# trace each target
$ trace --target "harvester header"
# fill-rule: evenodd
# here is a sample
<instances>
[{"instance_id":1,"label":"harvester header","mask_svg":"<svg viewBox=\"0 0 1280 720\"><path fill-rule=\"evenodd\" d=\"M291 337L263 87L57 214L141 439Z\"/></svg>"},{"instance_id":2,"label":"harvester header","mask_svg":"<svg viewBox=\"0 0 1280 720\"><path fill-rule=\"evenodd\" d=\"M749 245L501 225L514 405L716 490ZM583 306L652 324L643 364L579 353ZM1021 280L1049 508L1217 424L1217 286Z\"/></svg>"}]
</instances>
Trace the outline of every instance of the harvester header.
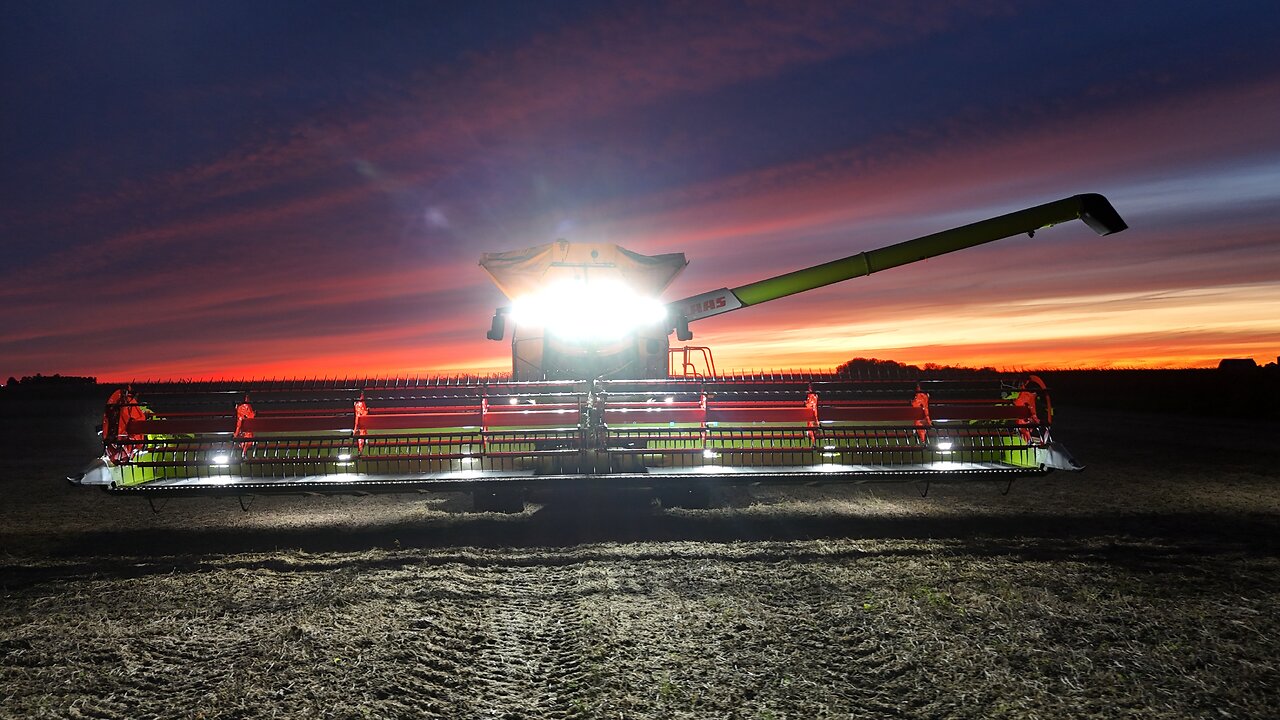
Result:
<instances>
[{"instance_id":1,"label":"harvester header","mask_svg":"<svg viewBox=\"0 0 1280 720\"><path fill-rule=\"evenodd\" d=\"M1126 229L1125 223L1103 196L1086 193L731 288L721 288L666 303L659 297L687 263L682 253L647 256L614 245L555 242L517 251L485 254L479 263L512 302L495 313L487 337L501 341L511 320L512 366L511 377L142 384L121 388L109 400L103 417L103 456L72 482L134 496L316 494L460 490L472 492L478 509L519 511L527 494L546 490L626 488L654 492L666 504L704 504L711 486L725 483L870 481L1020 477L1081 468L1051 436L1052 409L1044 383L1035 376L858 377L854 374L718 374L708 347L670 347L669 335L688 341L690 322L1079 218L1101 236Z\"/></svg>"}]
</instances>

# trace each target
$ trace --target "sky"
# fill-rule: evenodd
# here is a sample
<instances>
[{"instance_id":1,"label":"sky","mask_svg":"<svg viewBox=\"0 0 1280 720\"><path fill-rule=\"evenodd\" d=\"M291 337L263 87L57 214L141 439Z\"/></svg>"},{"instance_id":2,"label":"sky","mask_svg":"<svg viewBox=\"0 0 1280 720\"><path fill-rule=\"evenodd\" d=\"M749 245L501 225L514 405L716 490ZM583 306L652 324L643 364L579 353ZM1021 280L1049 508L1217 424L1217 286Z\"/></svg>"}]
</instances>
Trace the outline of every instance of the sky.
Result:
<instances>
[{"instance_id":1,"label":"sky","mask_svg":"<svg viewBox=\"0 0 1280 720\"><path fill-rule=\"evenodd\" d=\"M480 255L558 240L615 243L644 254L684 252L691 263L663 297L670 300L751 281L1082 192L1106 194L1131 228L1105 238L1074 222L697 322L694 343L712 346L719 369L828 368L854 357L1009 368L1209 367L1225 356L1275 361L1280 343L1280 4L1268 2L713 2L63 2L2 0L0 18L0 377L60 373L104 379L408 375L509 370L510 346L483 338L492 312L508 302L477 265Z\"/></svg>"}]
</instances>

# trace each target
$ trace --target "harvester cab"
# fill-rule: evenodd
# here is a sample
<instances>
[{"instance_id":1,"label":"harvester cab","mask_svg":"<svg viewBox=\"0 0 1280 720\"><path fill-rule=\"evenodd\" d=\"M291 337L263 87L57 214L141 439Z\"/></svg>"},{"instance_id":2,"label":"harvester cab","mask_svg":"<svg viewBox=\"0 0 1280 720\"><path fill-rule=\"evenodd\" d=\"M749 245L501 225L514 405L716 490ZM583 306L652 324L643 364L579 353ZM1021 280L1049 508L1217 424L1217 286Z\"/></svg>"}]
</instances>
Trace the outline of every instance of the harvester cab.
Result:
<instances>
[{"instance_id":1,"label":"harvester cab","mask_svg":"<svg viewBox=\"0 0 1280 720\"><path fill-rule=\"evenodd\" d=\"M731 288L716 289L666 303L658 298L687 263L682 253L646 256L613 245L555 242L530 249L484 255L480 264L512 302L495 312L487 337L496 341L511 336L511 376L134 384L113 394L104 412L102 457L72 482L101 486L110 492L152 498L172 495L339 494L462 490L472 492L478 509L519 510L527 493L544 490L631 489L651 491L670 503L705 497L711 485L734 483L1013 478L1081 468L1051 436L1052 408L1040 378L983 373L872 374L844 373L722 374L705 348L670 346L669 336L688 342L694 322L812 289L1077 219L1102 236L1127 228L1105 197L1086 193Z\"/></svg>"},{"instance_id":2,"label":"harvester cab","mask_svg":"<svg viewBox=\"0 0 1280 720\"><path fill-rule=\"evenodd\" d=\"M657 298L688 264L682 252L649 257L615 245L570 243L563 240L518 251L484 254L479 263L513 303L496 311L487 338L501 341L508 319L512 325L512 379L516 381L665 378L668 374L668 308Z\"/></svg>"}]
</instances>

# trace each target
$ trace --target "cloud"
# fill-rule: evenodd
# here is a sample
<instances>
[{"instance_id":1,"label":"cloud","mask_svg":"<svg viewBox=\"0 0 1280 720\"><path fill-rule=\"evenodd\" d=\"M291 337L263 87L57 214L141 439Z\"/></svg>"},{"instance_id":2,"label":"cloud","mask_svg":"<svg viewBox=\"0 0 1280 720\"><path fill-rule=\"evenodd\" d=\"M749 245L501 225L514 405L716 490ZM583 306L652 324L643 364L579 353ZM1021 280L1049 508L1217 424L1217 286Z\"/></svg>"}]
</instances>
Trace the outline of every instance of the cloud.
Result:
<instances>
[{"instance_id":1,"label":"cloud","mask_svg":"<svg viewBox=\"0 0 1280 720\"><path fill-rule=\"evenodd\" d=\"M1157 87L1135 99L1125 95L1141 74L1096 84L1097 105L988 97L952 115L861 125L848 141L835 132L807 144L803 128L743 124L730 131L699 123L694 100L713 107L732 94L825 80L835 67L857 73L860 58L914 48L1002 9L988 6L890 5L873 9L762 3L728 12L699 2L594 13L513 44L408 69L399 79L359 93L358 101L296 125L272 128L166 174L121 178L116 189L5 213L22 249L0 273L0 355L19 371L172 374L337 370L501 367L506 350L473 339L500 298L474 265L480 252L545 241L556 234L619 243L645 253L684 251L694 261L671 295L733 285L1082 191L1105 191L1134 227L1123 235L1099 240L1078 224L988 246L728 316L698 334L717 340L722 365L839 363L869 334L878 351L945 363L992 353L982 364L1019 364L1014 349L1047 359L1055 337L1060 357L1135 364L1156 356L1201 363L1216 351L1205 343L1260 349L1275 326L1251 314L1252 329L1235 327L1255 289L1280 274L1275 252L1280 162L1280 81L1273 77ZM939 341L947 327L987 328L992 321L1020 329L996 342ZM1164 352L1121 339L1154 316L1171 341ZM758 131L788 136L788 142L736 155L730 145ZM1179 292L1201 287L1221 288L1227 300L1200 309ZM1083 332L1093 314L1106 319L1096 332ZM1112 307L1096 299L1136 292ZM1087 316L1063 319L1084 302Z\"/></svg>"}]
</instances>

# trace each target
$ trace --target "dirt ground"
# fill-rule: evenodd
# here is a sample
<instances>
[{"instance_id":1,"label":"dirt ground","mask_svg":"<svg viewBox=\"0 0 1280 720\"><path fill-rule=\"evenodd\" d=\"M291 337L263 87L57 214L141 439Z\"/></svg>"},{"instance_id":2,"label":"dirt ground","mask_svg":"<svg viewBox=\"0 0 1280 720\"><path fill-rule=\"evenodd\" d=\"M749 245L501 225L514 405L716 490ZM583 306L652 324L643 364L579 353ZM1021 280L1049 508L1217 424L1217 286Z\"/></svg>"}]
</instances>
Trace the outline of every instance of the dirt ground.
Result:
<instances>
[{"instance_id":1,"label":"dirt ground","mask_svg":"<svg viewBox=\"0 0 1280 720\"><path fill-rule=\"evenodd\" d=\"M879 718L1217 718L1276 717L1280 697L1280 424L1061 409L1058 435L1090 469L1017 483L1007 497L995 483L934 486L925 498L911 485L729 489L715 511L663 510L629 498L529 505L519 516L471 513L465 495L357 498L260 498L244 513L234 500L173 500L154 514L145 503L66 485L57 477L94 456L91 418L46 418L4 449L0 480L0 716L8 717Z\"/></svg>"}]
</instances>

